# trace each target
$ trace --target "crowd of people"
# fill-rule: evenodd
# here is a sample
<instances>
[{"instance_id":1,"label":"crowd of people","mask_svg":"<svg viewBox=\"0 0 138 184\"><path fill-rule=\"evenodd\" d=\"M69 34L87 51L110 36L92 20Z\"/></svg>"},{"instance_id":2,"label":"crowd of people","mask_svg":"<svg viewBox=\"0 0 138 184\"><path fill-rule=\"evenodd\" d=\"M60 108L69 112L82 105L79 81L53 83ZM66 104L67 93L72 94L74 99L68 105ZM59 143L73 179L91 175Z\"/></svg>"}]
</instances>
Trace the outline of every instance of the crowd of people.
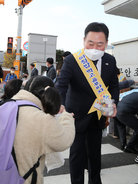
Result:
<instances>
[{"instance_id":1,"label":"crowd of people","mask_svg":"<svg viewBox=\"0 0 138 184\"><path fill-rule=\"evenodd\" d=\"M102 132L106 125L107 118L113 118L118 130L121 145L121 149L127 152L138 154L137 145L138 147L138 91L131 90L131 94L127 94L121 99L119 99L120 90L123 89L122 85L128 86L132 85L132 81L121 83L118 80L118 75L115 57L104 52L108 44L109 29L104 23L93 22L88 25L84 32L84 48L73 54L68 51L63 54L64 63L58 76L54 67L54 62L53 58L47 58L46 63L46 76L42 76L38 75L38 71L34 63L30 64L31 73L29 77L28 73L24 75L23 80L17 78L14 67L11 67L10 72L6 76L5 80L6 84L4 88L4 95L1 97L0 106L15 101L24 100L28 102L28 105L21 105L18 112L18 120L14 142L14 158L17 164L19 173L25 180L25 184L42 184L43 182L43 173L45 162L49 157L53 153L62 151L70 147L69 163L70 171L71 184L84 184L84 170L88 169L88 180L89 184L102 184L101 177L101 154ZM112 105L112 114L106 115L98 109L99 99L101 98L105 100L114 99L114 103ZM26 178L26 174L36 163L40 163L37 166L37 178L34 183L34 174ZM130 139L127 143L126 134L126 125L135 131ZM138 155L134 162L138 163ZM56 116L58 113L58 119Z\"/></svg>"}]
</instances>

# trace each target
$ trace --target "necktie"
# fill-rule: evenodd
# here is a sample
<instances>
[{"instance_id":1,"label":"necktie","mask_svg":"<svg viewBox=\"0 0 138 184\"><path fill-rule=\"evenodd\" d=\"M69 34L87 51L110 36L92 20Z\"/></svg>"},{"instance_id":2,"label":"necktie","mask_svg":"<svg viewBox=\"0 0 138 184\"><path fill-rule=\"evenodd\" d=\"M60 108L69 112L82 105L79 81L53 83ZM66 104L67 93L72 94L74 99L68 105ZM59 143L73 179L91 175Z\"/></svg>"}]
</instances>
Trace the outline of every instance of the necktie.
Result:
<instances>
[{"instance_id":1,"label":"necktie","mask_svg":"<svg viewBox=\"0 0 138 184\"><path fill-rule=\"evenodd\" d=\"M94 64L97 69L96 63L97 65L98 60L93 61Z\"/></svg>"}]
</instances>

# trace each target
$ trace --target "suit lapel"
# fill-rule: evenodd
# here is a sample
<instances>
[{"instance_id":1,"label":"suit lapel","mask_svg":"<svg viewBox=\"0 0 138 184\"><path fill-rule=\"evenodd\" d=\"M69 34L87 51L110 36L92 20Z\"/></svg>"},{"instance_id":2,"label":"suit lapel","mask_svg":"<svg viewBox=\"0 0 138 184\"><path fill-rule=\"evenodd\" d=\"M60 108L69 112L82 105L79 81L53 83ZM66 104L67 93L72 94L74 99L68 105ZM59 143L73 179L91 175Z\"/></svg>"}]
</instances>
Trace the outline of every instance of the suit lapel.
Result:
<instances>
[{"instance_id":1,"label":"suit lapel","mask_svg":"<svg viewBox=\"0 0 138 184\"><path fill-rule=\"evenodd\" d=\"M106 83L108 76L109 68L110 66L108 61L103 58L105 57L102 58L101 67L101 77L105 84L106 84ZM109 79L108 78L108 80L109 80Z\"/></svg>"}]
</instances>

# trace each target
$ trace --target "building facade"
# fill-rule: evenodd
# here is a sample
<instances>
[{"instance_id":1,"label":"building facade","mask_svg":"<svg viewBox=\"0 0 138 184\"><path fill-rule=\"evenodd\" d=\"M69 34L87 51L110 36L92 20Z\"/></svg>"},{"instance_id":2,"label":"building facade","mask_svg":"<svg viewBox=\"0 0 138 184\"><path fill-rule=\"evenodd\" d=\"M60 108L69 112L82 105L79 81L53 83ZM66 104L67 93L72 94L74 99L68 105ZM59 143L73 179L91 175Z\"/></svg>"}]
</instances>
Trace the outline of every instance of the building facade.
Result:
<instances>
[{"instance_id":1,"label":"building facade","mask_svg":"<svg viewBox=\"0 0 138 184\"><path fill-rule=\"evenodd\" d=\"M116 58L117 62L117 65L120 69L125 75L127 79L132 79L136 81L134 82L138 82L138 38L132 38L130 39L121 41L114 43L112 43L114 49L113 50L113 54ZM105 13L115 15L132 18L137 19L138 19L138 0L104 0L102 3L103 6L104 4L104 9Z\"/></svg>"},{"instance_id":2,"label":"building facade","mask_svg":"<svg viewBox=\"0 0 138 184\"><path fill-rule=\"evenodd\" d=\"M137 19L138 19L138 0L104 0L102 3L103 6L104 4L104 9L105 13L115 15L126 17Z\"/></svg>"},{"instance_id":3,"label":"building facade","mask_svg":"<svg viewBox=\"0 0 138 184\"><path fill-rule=\"evenodd\" d=\"M29 73L31 72L30 69L30 65L31 63L35 63L37 70L38 68L39 74L40 75L41 75L45 69L46 65L46 60L48 57L52 57L53 58L55 63L56 63L56 50L57 40L57 36L50 35L38 34L33 33L29 33L28 36L28 45L27 62L27 68Z\"/></svg>"},{"instance_id":4,"label":"building facade","mask_svg":"<svg viewBox=\"0 0 138 184\"><path fill-rule=\"evenodd\" d=\"M138 82L138 37L136 38L130 39L117 42L111 44L114 46L113 53L114 57L115 56L117 63L118 68L120 68L120 71L125 75L127 79L132 79L137 82Z\"/></svg>"}]
</instances>

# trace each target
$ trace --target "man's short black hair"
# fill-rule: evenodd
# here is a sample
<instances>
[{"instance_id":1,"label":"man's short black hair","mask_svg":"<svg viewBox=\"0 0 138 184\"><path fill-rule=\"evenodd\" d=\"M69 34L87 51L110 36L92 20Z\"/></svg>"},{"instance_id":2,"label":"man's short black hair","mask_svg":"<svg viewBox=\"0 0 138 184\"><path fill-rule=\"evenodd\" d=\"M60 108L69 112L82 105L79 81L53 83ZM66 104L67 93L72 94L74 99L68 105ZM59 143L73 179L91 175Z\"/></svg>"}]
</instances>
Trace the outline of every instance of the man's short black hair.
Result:
<instances>
[{"instance_id":1,"label":"man's short black hair","mask_svg":"<svg viewBox=\"0 0 138 184\"><path fill-rule=\"evenodd\" d=\"M108 41L109 31L108 27L103 23L93 22L94 23L90 23L86 28L85 31L84 35L85 33L85 38L87 36L88 32L103 32L105 35L107 41Z\"/></svg>"},{"instance_id":2,"label":"man's short black hair","mask_svg":"<svg viewBox=\"0 0 138 184\"><path fill-rule=\"evenodd\" d=\"M14 67L9 68L15 70L15 67Z\"/></svg>"},{"instance_id":3,"label":"man's short black hair","mask_svg":"<svg viewBox=\"0 0 138 184\"><path fill-rule=\"evenodd\" d=\"M30 66L35 67L34 63L31 63Z\"/></svg>"},{"instance_id":4,"label":"man's short black hair","mask_svg":"<svg viewBox=\"0 0 138 184\"><path fill-rule=\"evenodd\" d=\"M71 52L67 51L65 51L62 56L65 57L71 54Z\"/></svg>"},{"instance_id":5,"label":"man's short black hair","mask_svg":"<svg viewBox=\"0 0 138 184\"><path fill-rule=\"evenodd\" d=\"M46 62L50 63L51 64L55 63L54 62L53 58L47 58Z\"/></svg>"}]
</instances>

